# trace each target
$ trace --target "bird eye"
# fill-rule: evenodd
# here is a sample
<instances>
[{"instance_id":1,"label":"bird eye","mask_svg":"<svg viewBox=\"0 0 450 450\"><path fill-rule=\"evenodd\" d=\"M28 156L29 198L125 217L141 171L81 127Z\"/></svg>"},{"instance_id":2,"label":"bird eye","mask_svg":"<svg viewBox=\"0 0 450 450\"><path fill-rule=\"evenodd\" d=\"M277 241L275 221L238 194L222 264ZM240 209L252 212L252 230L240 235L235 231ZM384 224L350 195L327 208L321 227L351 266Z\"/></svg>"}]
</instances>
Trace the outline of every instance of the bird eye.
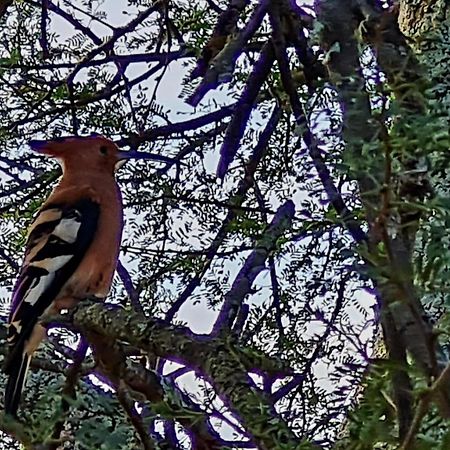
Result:
<instances>
[{"instance_id":1,"label":"bird eye","mask_svg":"<svg viewBox=\"0 0 450 450\"><path fill-rule=\"evenodd\" d=\"M108 153L108 148L105 146L101 146L100 149L100 153L103 155L107 155Z\"/></svg>"}]
</instances>

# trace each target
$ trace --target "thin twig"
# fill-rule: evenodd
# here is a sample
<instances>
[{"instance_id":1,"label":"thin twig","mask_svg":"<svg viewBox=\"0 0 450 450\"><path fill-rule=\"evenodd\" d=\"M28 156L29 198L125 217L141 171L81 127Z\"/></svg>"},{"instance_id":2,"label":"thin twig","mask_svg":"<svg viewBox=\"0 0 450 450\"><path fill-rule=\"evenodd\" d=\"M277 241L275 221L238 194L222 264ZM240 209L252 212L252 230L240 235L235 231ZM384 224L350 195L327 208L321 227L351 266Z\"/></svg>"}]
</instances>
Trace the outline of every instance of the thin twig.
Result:
<instances>
[{"instance_id":1,"label":"thin twig","mask_svg":"<svg viewBox=\"0 0 450 450\"><path fill-rule=\"evenodd\" d=\"M143 308L139 299L139 292L134 286L130 275L128 271L125 267L120 260L118 260L117 267L117 272L121 279L125 289L130 299L130 303L135 311L139 314L145 316Z\"/></svg>"}]
</instances>

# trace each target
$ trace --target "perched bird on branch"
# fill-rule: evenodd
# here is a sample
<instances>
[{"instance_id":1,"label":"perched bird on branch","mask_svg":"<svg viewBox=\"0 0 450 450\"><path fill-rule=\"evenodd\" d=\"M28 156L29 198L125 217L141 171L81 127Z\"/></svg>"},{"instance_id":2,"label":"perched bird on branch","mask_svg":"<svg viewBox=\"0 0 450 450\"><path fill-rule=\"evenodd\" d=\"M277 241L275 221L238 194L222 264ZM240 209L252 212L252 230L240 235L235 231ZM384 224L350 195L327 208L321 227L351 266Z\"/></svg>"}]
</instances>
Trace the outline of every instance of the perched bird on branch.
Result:
<instances>
[{"instance_id":1,"label":"perched bird on branch","mask_svg":"<svg viewBox=\"0 0 450 450\"><path fill-rule=\"evenodd\" d=\"M8 334L10 353L5 364L5 370L9 376L5 392L5 413L16 415L32 354L46 335L46 330L38 321L43 314L57 313L62 309L73 307L77 302L88 297L105 298L109 292L117 262L122 234L123 220L121 194L114 176L115 170L126 160L131 158L160 159L156 155L132 151L128 152L120 151L112 141L97 135L87 137L69 137L46 141L30 141L30 147L37 152L57 159L62 166L63 175L59 183L40 209L29 229L24 261L13 292Z\"/></svg>"}]
</instances>

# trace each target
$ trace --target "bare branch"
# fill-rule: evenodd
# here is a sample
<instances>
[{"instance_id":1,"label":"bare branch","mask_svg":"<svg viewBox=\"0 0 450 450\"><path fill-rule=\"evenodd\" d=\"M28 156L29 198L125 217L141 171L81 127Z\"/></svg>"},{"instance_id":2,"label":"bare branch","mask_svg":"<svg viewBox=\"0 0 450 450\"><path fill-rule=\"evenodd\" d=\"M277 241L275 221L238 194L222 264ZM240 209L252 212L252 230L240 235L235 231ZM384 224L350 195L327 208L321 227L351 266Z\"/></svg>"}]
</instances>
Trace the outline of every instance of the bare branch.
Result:
<instances>
[{"instance_id":1,"label":"bare branch","mask_svg":"<svg viewBox=\"0 0 450 450\"><path fill-rule=\"evenodd\" d=\"M270 254L276 249L277 240L290 228L295 212L295 207L292 201L288 201L278 209L271 223L263 233L261 237L257 242L254 249L247 259L236 277L230 290L225 296L223 305L213 329L213 335L228 333L232 327L241 306L245 298L251 291L253 283L256 278L266 267L265 263Z\"/></svg>"}]
</instances>

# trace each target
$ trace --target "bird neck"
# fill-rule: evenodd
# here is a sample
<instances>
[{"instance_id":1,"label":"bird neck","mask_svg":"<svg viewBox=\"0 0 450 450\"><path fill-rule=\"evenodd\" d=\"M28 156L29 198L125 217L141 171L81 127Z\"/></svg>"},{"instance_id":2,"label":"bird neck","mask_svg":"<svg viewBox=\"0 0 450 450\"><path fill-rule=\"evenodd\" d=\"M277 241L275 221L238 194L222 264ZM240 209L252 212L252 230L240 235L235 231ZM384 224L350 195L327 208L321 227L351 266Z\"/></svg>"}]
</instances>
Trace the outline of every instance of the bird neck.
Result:
<instances>
[{"instance_id":1,"label":"bird neck","mask_svg":"<svg viewBox=\"0 0 450 450\"><path fill-rule=\"evenodd\" d=\"M83 171L64 171L59 184L55 190L59 192L72 192L76 196L87 190L90 192L94 192L106 201L113 201L117 198L121 199L120 191L115 179L114 174L101 171L87 170Z\"/></svg>"},{"instance_id":2,"label":"bird neck","mask_svg":"<svg viewBox=\"0 0 450 450\"><path fill-rule=\"evenodd\" d=\"M92 171L88 171L81 173L68 171L64 173L59 183L54 189L51 195L52 203L72 203L84 198L89 198L94 201L104 205L108 205L108 209L112 211L120 211L117 213L120 217L121 204L122 204L120 189L113 175L111 174L93 173Z\"/></svg>"}]
</instances>

